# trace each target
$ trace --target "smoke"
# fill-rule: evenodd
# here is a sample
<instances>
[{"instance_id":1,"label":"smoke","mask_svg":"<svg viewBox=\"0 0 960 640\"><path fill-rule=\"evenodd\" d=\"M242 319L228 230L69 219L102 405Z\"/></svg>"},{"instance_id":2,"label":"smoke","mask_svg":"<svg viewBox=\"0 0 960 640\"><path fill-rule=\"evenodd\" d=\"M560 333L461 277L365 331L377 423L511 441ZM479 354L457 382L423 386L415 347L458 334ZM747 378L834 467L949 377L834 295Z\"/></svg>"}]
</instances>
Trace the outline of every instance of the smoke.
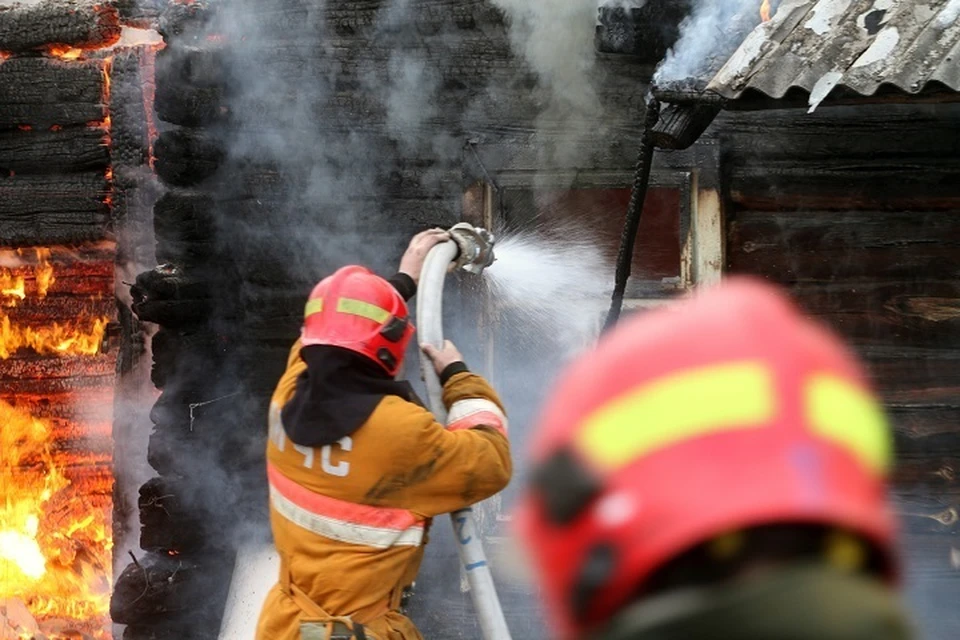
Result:
<instances>
[{"instance_id":1,"label":"smoke","mask_svg":"<svg viewBox=\"0 0 960 640\"><path fill-rule=\"evenodd\" d=\"M604 110L596 89L601 71L596 65L594 37L598 16L597 0L492 0L493 4L503 10L509 21L511 45L537 76L544 103L535 123L541 147L540 165L542 170L576 166L584 161L583 144L603 133Z\"/></svg>"},{"instance_id":2,"label":"smoke","mask_svg":"<svg viewBox=\"0 0 960 640\"><path fill-rule=\"evenodd\" d=\"M550 336L556 342L560 353L567 357L593 342L597 335L608 300L607 286L612 268L592 235L580 229L568 228L559 238L547 237L541 232L527 231L511 234L499 240L496 246L497 261L485 271L491 282L495 304L513 318L524 335Z\"/></svg>"},{"instance_id":3,"label":"smoke","mask_svg":"<svg viewBox=\"0 0 960 640\"><path fill-rule=\"evenodd\" d=\"M679 39L658 68L654 77L655 84L662 85L696 79L707 80L710 73L715 73L739 45L749 30L759 23L759 0L753 0L699 0L682 24Z\"/></svg>"}]
</instances>

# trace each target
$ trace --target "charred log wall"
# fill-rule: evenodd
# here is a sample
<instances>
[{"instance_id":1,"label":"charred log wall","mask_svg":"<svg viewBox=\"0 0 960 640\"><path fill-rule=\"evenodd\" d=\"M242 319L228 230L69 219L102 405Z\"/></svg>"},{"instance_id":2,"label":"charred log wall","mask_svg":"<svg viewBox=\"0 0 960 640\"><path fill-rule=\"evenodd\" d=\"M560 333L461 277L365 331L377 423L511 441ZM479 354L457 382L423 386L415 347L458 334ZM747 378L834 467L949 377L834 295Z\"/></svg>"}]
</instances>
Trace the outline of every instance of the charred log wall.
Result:
<instances>
[{"instance_id":1,"label":"charred log wall","mask_svg":"<svg viewBox=\"0 0 960 640\"><path fill-rule=\"evenodd\" d=\"M122 545L123 503L114 496L115 445L121 446L127 431L112 424L118 379L142 350L138 332L127 309L114 298L116 265L129 261L137 241L124 232L128 222L137 227L136 193L142 182L131 177L146 161L142 114L133 113L127 104L143 104L139 72L142 48L113 48L120 35L119 13L111 3L81 0L0 7L0 248L2 277L7 280L0 311L5 326L0 369L0 399L18 411L51 425L50 444L72 483L65 491L67 503L50 503L47 508L67 525L75 505L84 505L78 520L88 517L108 530L99 532L99 546L89 541L83 525L70 535L80 554L73 572L87 576L91 591L95 575L107 581L111 575L109 549L102 548L106 539ZM105 611L96 611L79 629L98 635L109 622ZM9 278L24 278L20 299L10 295ZM84 606L85 596L77 592L69 606ZM114 505L114 532L111 538L109 504ZM90 570L80 558L97 559L98 565ZM34 338L17 341L30 331Z\"/></svg>"},{"instance_id":2,"label":"charred log wall","mask_svg":"<svg viewBox=\"0 0 960 640\"><path fill-rule=\"evenodd\" d=\"M837 329L865 359L895 422L898 462L893 479L905 531L911 583L930 637L947 638L960 633L955 617L942 614L960 593L960 576L955 571L956 536L960 530L960 435L956 427L960 414L960 383L955 375L960 358L960 172L956 132L960 117L957 107L888 107L828 109L809 117L793 111L728 115L717 125L724 144L726 179L732 211L728 223L728 266L731 272L757 274L788 287L806 311Z\"/></svg>"}]
</instances>

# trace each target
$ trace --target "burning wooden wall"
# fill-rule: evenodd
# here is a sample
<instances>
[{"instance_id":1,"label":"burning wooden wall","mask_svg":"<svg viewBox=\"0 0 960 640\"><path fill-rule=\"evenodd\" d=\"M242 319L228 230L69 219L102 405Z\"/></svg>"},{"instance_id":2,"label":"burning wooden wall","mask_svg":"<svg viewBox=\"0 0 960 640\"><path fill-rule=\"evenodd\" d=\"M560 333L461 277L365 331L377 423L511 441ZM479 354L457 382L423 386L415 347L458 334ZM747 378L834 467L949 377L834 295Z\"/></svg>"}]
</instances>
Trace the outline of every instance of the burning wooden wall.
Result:
<instances>
[{"instance_id":1,"label":"burning wooden wall","mask_svg":"<svg viewBox=\"0 0 960 640\"><path fill-rule=\"evenodd\" d=\"M115 47L121 36L120 15L113 5L91 2L47 3L0 8L0 426L0 635L55 638L111 638L108 602L112 579L115 438L113 405L118 371L124 372L137 351L134 340L121 340L114 279L117 265L130 259L129 230L142 212L134 203L145 181L135 171L146 162L148 144L143 111L115 107L140 91L141 49ZM126 322L127 339L137 331Z\"/></svg>"}]
</instances>

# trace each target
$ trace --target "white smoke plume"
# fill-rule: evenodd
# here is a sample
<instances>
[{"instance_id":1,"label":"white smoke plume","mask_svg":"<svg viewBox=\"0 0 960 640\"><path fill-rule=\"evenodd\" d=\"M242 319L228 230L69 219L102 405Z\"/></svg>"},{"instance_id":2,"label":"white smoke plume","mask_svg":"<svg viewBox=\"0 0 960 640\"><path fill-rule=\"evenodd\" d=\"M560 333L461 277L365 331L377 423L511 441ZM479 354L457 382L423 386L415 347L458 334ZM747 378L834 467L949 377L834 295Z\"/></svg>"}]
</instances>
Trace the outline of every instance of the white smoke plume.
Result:
<instances>
[{"instance_id":1,"label":"white smoke plume","mask_svg":"<svg viewBox=\"0 0 960 640\"><path fill-rule=\"evenodd\" d=\"M759 23L759 0L701 0L694 5L690 14L681 25L681 31L679 39L658 68L654 78L654 83L660 85L702 78L711 71L715 72L743 40L746 34L744 27Z\"/></svg>"},{"instance_id":2,"label":"white smoke plume","mask_svg":"<svg viewBox=\"0 0 960 640\"><path fill-rule=\"evenodd\" d=\"M543 169L575 165L583 160L583 142L598 135L604 121L603 108L597 93L596 82L600 71L596 65L594 38L598 12L597 0L492 0L494 5L501 9L509 20L512 47L538 76L540 86L545 92L545 104L535 124L543 139L550 138L550 145L544 150Z\"/></svg>"}]
</instances>

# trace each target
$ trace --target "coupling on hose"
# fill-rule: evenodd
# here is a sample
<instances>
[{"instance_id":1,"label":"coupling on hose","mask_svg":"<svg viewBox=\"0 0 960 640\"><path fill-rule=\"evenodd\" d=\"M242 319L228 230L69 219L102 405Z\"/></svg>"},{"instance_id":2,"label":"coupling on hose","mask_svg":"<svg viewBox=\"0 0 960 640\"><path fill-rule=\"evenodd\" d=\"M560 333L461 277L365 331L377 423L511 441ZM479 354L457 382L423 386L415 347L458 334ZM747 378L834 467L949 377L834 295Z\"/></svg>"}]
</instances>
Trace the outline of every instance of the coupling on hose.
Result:
<instances>
[{"instance_id":1,"label":"coupling on hose","mask_svg":"<svg viewBox=\"0 0 960 640\"><path fill-rule=\"evenodd\" d=\"M474 226L465 222L457 224L449 230L452 239L459 246L459 252L454 262L455 269L460 269L478 275L486 268L493 264L496 259L494 253L495 238L493 234L485 229Z\"/></svg>"}]
</instances>

